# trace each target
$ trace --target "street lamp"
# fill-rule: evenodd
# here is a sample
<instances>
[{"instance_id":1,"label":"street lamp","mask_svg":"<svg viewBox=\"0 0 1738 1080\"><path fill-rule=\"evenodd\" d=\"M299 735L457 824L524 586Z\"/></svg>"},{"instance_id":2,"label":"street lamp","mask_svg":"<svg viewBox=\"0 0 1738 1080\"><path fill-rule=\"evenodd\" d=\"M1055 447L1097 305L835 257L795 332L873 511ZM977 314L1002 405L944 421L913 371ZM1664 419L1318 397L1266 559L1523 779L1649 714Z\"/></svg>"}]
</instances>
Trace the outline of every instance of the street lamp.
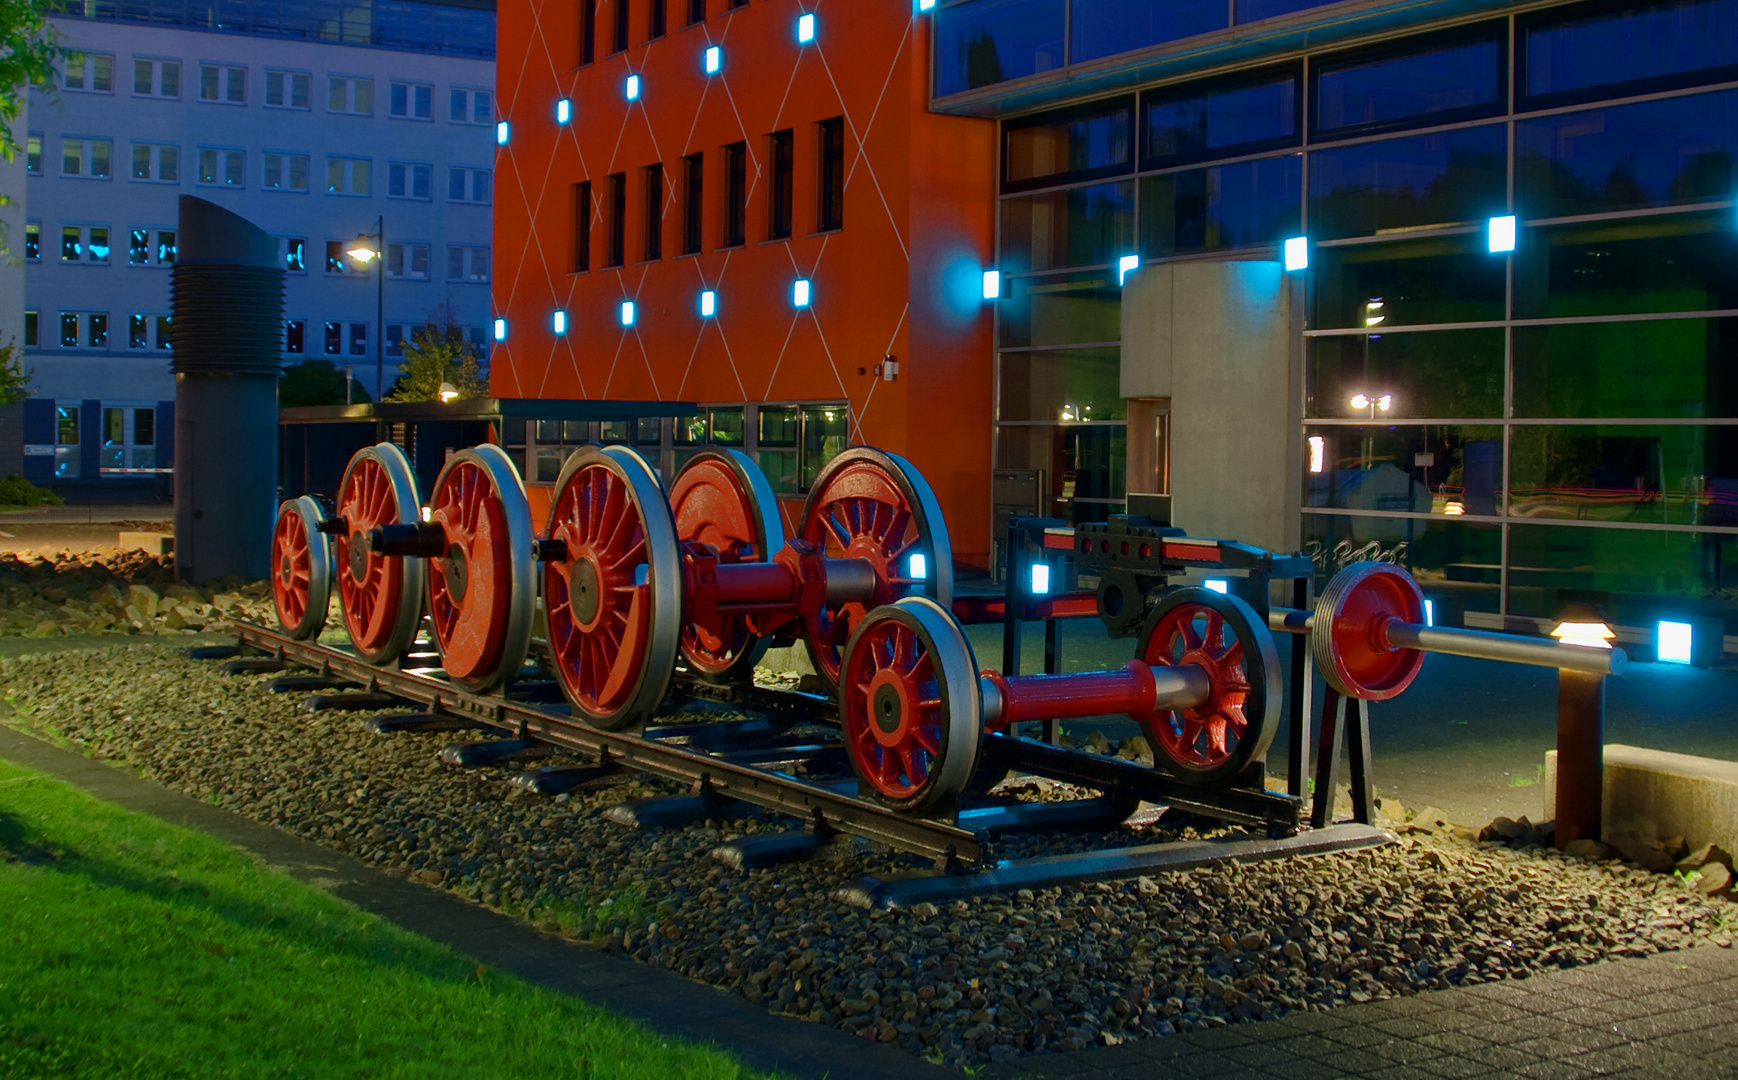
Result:
<instances>
[{"instance_id":1,"label":"street lamp","mask_svg":"<svg viewBox=\"0 0 1738 1080\"><path fill-rule=\"evenodd\" d=\"M377 369L376 402L382 400L384 395L384 335L383 312L384 250L383 215L377 218L377 230L375 234L360 233L345 254L365 268L373 259L380 259L381 263L377 269L376 365Z\"/></svg>"},{"instance_id":2,"label":"street lamp","mask_svg":"<svg viewBox=\"0 0 1738 1080\"><path fill-rule=\"evenodd\" d=\"M1600 839L1602 827L1605 675L1559 669L1556 795L1555 806L1545 808L1555 819L1554 845L1560 850L1575 839ZM1567 644L1599 649L1612 649L1611 641L1617 634L1599 607L1573 603L1564 609L1550 635Z\"/></svg>"}]
</instances>

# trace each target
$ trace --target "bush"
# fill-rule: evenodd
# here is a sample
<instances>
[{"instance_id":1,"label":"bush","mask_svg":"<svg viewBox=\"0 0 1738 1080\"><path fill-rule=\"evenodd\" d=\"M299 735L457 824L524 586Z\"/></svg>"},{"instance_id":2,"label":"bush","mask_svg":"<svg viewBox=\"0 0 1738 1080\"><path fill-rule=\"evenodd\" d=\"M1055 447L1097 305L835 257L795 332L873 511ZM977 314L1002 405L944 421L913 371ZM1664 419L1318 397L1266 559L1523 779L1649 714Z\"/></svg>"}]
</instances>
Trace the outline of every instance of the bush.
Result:
<instances>
[{"instance_id":1,"label":"bush","mask_svg":"<svg viewBox=\"0 0 1738 1080\"><path fill-rule=\"evenodd\" d=\"M43 505L54 506L63 505L64 501L60 495L46 488L39 487L19 475L0 476L0 506L22 506L26 507Z\"/></svg>"}]
</instances>

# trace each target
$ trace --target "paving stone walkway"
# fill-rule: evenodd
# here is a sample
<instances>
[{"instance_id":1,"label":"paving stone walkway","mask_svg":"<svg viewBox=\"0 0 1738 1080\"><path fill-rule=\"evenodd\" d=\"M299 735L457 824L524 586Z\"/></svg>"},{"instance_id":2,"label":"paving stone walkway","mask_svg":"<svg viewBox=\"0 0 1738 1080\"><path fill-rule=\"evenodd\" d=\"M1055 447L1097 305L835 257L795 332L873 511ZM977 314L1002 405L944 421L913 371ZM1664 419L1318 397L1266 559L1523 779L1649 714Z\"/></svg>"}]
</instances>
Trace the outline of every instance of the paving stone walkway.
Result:
<instances>
[{"instance_id":1,"label":"paving stone walkway","mask_svg":"<svg viewBox=\"0 0 1738 1080\"><path fill-rule=\"evenodd\" d=\"M1554 1080L1606 1076L1657 1077L1684 1080L1738 1075L1738 950L1708 947L1403 998L1062 1055L1038 1055L980 1069L974 1075L992 1080L1212 1077L1216 1080L1298 1080L1520 1077ZM120 767L95 762L0 725L0 757L53 774L103 799L216 836L259 855L268 864L502 971L633 1017L664 1033L718 1044L752 1065L793 1076L843 1080L907 1080L958 1075L902 1052L825 1027L774 1015L738 997L656 968L541 933L521 922L367 866L358 860L151 783Z\"/></svg>"}]
</instances>

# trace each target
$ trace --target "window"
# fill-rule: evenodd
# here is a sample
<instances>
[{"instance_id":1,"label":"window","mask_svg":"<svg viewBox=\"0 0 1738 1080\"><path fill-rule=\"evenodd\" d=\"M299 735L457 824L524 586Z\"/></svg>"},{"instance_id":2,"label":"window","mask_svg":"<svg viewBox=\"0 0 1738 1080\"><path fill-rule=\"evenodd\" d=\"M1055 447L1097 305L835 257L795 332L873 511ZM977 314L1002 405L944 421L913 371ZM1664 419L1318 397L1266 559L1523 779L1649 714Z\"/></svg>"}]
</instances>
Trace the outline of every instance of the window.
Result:
<instances>
[{"instance_id":1,"label":"window","mask_svg":"<svg viewBox=\"0 0 1738 1080\"><path fill-rule=\"evenodd\" d=\"M783 239L791 237L794 176L794 140L792 131L788 129L770 135L771 182L768 191L768 239Z\"/></svg>"},{"instance_id":2,"label":"window","mask_svg":"<svg viewBox=\"0 0 1738 1080\"><path fill-rule=\"evenodd\" d=\"M1069 61L1077 63L1165 43L1225 28L1229 25L1229 5L1213 0L1074 0L1069 29Z\"/></svg>"},{"instance_id":3,"label":"window","mask_svg":"<svg viewBox=\"0 0 1738 1080\"><path fill-rule=\"evenodd\" d=\"M108 344L108 314L104 312L72 312L62 311L61 316L61 347L72 349L81 348L106 349Z\"/></svg>"},{"instance_id":4,"label":"window","mask_svg":"<svg viewBox=\"0 0 1738 1080\"><path fill-rule=\"evenodd\" d=\"M54 454L54 475L59 479L78 478L80 470L80 447L79 428L80 402L56 402L56 444Z\"/></svg>"},{"instance_id":5,"label":"window","mask_svg":"<svg viewBox=\"0 0 1738 1080\"><path fill-rule=\"evenodd\" d=\"M366 356L369 352L369 343L368 338L369 324L365 322L356 322L346 323L335 321L327 321L324 325L324 352L329 355L342 355L345 351L345 342L348 341L348 354L354 356Z\"/></svg>"},{"instance_id":6,"label":"window","mask_svg":"<svg viewBox=\"0 0 1738 1080\"><path fill-rule=\"evenodd\" d=\"M349 261L344 249L350 241L334 240L328 240L326 243L325 274L341 274L349 272Z\"/></svg>"},{"instance_id":7,"label":"window","mask_svg":"<svg viewBox=\"0 0 1738 1080\"><path fill-rule=\"evenodd\" d=\"M626 173L616 173L608 176L609 196L608 221L609 235L608 266L621 266L625 260Z\"/></svg>"},{"instance_id":8,"label":"window","mask_svg":"<svg viewBox=\"0 0 1738 1080\"><path fill-rule=\"evenodd\" d=\"M592 210L592 193L590 181L585 181L571 186L571 204L572 222L570 233L572 248L570 265L573 272L588 272L590 265L591 226Z\"/></svg>"},{"instance_id":9,"label":"window","mask_svg":"<svg viewBox=\"0 0 1738 1080\"><path fill-rule=\"evenodd\" d=\"M818 206L818 231L842 229L845 176L845 132L843 116L821 121L819 126L820 146Z\"/></svg>"},{"instance_id":10,"label":"window","mask_svg":"<svg viewBox=\"0 0 1738 1080\"><path fill-rule=\"evenodd\" d=\"M306 110L310 108L311 88L311 76L305 72L267 69L266 74L266 103L268 107Z\"/></svg>"},{"instance_id":11,"label":"window","mask_svg":"<svg viewBox=\"0 0 1738 1080\"><path fill-rule=\"evenodd\" d=\"M39 222L26 222L25 233L24 258L28 261L39 261L41 245L41 226Z\"/></svg>"},{"instance_id":12,"label":"window","mask_svg":"<svg viewBox=\"0 0 1738 1080\"><path fill-rule=\"evenodd\" d=\"M389 278L410 280L429 280L429 245L425 243L387 243L386 248L386 273Z\"/></svg>"},{"instance_id":13,"label":"window","mask_svg":"<svg viewBox=\"0 0 1738 1080\"><path fill-rule=\"evenodd\" d=\"M807 491L823 467L848 445L849 405L840 403L813 405L760 405L757 410L758 458L775 494L799 494ZM712 423L716 439L721 410L713 410Z\"/></svg>"},{"instance_id":14,"label":"window","mask_svg":"<svg viewBox=\"0 0 1738 1080\"><path fill-rule=\"evenodd\" d=\"M128 349L133 350L154 349L168 351L172 348L170 315L162 313L131 313L128 318Z\"/></svg>"},{"instance_id":15,"label":"window","mask_svg":"<svg viewBox=\"0 0 1738 1080\"><path fill-rule=\"evenodd\" d=\"M724 217L724 247L742 246L746 239L747 159L747 146L743 141L724 146L725 198Z\"/></svg>"},{"instance_id":16,"label":"window","mask_svg":"<svg viewBox=\"0 0 1738 1080\"><path fill-rule=\"evenodd\" d=\"M356 115L373 115L373 80L369 78L334 76L328 78L328 112Z\"/></svg>"},{"instance_id":17,"label":"window","mask_svg":"<svg viewBox=\"0 0 1738 1080\"><path fill-rule=\"evenodd\" d=\"M686 0L687 15L686 19L687 25L693 25L704 21L706 17L706 5L705 0Z\"/></svg>"},{"instance_id":18,"label":"window","mask_svg":"<svg viewBox=\"0 0 1738 1080\"><path fill-rule=\"evenodd\" d=\"M307 239L299 237L286 237L284 241L284 266L286 271L294 273L305 273L307 269L306 264L306 251Z\"/></svg>"},{"instance_id":19,"label":"window","mask_svg":"<svg viewBox=\"0 0 1738 1080\"><path fill-rule=\"evenodd\" d=\"M243 150L228 148L203 148L198 149L198 171L197 182L202 185L244 187L245 154Z\"/></svg>"},{"instance_id":20,"label":"window","mask_svg":"<svg viewBox=\"0 0 1738 1080\"><path fill-rule=\"evenodd\" d=\"M1517 18L1517 93L1529 109L1594 99L1633 95L1697 84L1731 80L1738 71L1738 6L1731 0L1669 0L1661 4L1583 5L1546 10Z\"/></svg>"},{"instance_id":21,"label":"window","mask_svg":"<svg viewBox=\"0 0 1738 1080\"><path fill-rule=\"evenodd\" d=\"M457 282L487 283L490 276L490 249L486 247L450 245L448 249L447 280Z\"/></svg>"},{"instance_id":22,"label":"window","mask_svg":"<svg viewBox=\"0 0 1738 1080\"><path fill-rule=\"evenodd\" d=\"M612 52L621 52L627 50L629 43L629 0L615 0L613 7L614 16L612 30Z\"/></svg>"},{"instance_id":23,"label":"window","mask_svg":"<svg viewBox=\"0 0 1738 1080\"><path fill-rule=\"evenodd\" d=\"M365 322L353 322L348 324L349 354L353 356L367 356L370 350L368 337L369 324Z\"/></svg>"},{"instance_id":24,"label":"window","mask_svg":"<svg viewBox=\"0 0 1738 1080\"><path fill-rule=\"evenodd\" d=\"M302 355L305 351L306 321L298 319L286 320L285 335L285 353Z\"/></svg>"},{"instance_id":25,"label":"window","mask_svg":"<svg viewBox=\"0 0 1738 1080\"><path fill-rule=\"evenodd\" d=\"M413 328L405 324L387 324L385 328L385 355L392 357L403 357L406 341L412 341Z\"/></svg>"},{"instance_id":26,"label":"window","mask_svg":"<svg viewBox=\"0 0 1738 1080\"><path fill-rule=\"evenodd\" d=\"M1256 75L1146 93L1142 98L1142 168L1155 168L1297 145L1300 141L1302 96L1299 90L1300 76L1295 66ZM1103 154L1084 147L1069 156L1087 156L1086 167L1102 163ZM1008 181L1015 179L1011 161Z\"/></svg>"},{"instance_id":27,"label":"window","mask_svg":"<svg viewBox=\"0 0 1738 1080\"><path fill-rule=\"evenodd\" d=\"M695 254L702 248L703 177L704 173L703 154L697 153L683 157L683 195L682 254Z\"/></svg>"},{"instance_id":28,"label":"window","mask_svg":"<svg viewBox=\"0 0 1738 1080\"><path fill-rule=\"evenodd\" d=\"M263 156L264 167L262 184L265 189L306 193L308 191L309 173L309 158L307 154L294 153L266 152Z\"/></svg>"},{"instance_id":29,"label":"window","mask_svg":"<svg viewBox=\"0 0 1738 1080\"><path fill-rule=\"evenodd\" d=\"M107 264L110 255L109 226L64 225L62 231L61 262L66 263L84 262Z\"/></svg>"},{"instance_id":30,"label":"window","mask_svg":"<svg viewBox=\"0 0 1738 1080\"><path fill-rule=\"evenodd\" d=\"M32 309L24 311L24 347L33 348L39 346L40 322L40 310Z\"/></svg>"},{"instance_id":31,"label":"window","mask_svg":"<svg viewBox=\"0 0 1738 1080\"><path fill-rule=\"evenodd\" d=\"M432 120L433 85L393 82L389 89L389 115L396 118L423 120Z\"/></svg>"},{"instance_id":32,"label":"window","mask_svg":"<svg viewBox=\"0 0 1738 1080\"><path fill-rule=\"evenodd\" d=\"M42 171L42 136L38 134L31 134L27 136L26 151L26 172L33 175L40 175Z\"/></svg>"},{"instance_id":33,"label":"window","mask_svg":"<svg viewBox=\"0 0 1738 1080\"><path fill-rule=\"evenodd\" d=\"M1127 173L1133 168L1133 100L1126 97L1084 106L1078 106L1007 124L1004 129L1003 150L1003 191L1021 191Z\"/></svg>"},{"instance_id":34,"label":"window","mask_svg":"<svg viewBox=\"0 0 1738 1080\"><path fill-rule=\"evenodd\" d=\"M1504 39L1495 31L1484 27L1432 39L1428 45L1385 46L1376 51L1362 51L1345 58L1328 57L1313 65L1314 131L1339 135L1402 128L1472 119L1502 113L1505 103L1504 78L1506 62Z\"/></svg>"},{"instance_id":35,"label":"window","mask_svg":"<svg viewBox=\"0 0 1738 1080\"><path fill-rule=\"evenodd\" d=\"M106 54L85 53L68 59L65 66L63 85L66 90L98 93L113 93L114 57Z\"/></svg>"},{"instance_id":36,"label":"window","mask_svg":"<svg viewBox=\"0 0 1738 1080\"><path fill-rule=\"evenodd\" d=\"M472 89L453 87L450 92L449 119L451 123L486 125L493 122L491 99L491 91L484 89Z\"/></svg>"},{"instance_id":37,"label":"window","mask_svg":"<svg viewBox=\"0 0 1738 1080\"><path fill-rule=\"evenodd\" d=\"M666 16L667 0L649 0L648 27L648 38L658 38L664 36L666 32Z\"/></svg>"},{"instance_id":38,"label":"window","mask_svg":"<svg viewBox=\"0 0 1738 1080\"><path fill-rule=\"evenodd\" d=\"M172 144L133 143L131 150L132 156L131 179L138 181L152 181L164 183L179 183L179 146Z\"/></svg>"},{"instance_id":39,"label":"window","mask_svg":"<svg viewBox=\"0 0 1738 1080\"><path fill-rule=\"evenodd\" d=\"M462 167L452 167L449 171L449 201L488 204L491 198L491 170Z\"/></svg>"},{"instance_id":40,"label":"window","mask_svg":"<svg viewBox=\"0 0 1738 1080\"><path fill-rule=\"evenodd\" d=\"M155 469L154 429L155 409L148 407L116 406L103 407L103 439L100 462L103 470L134 469Z\"/></svg>"},{"instance_id":41,"label":"window","mask_svg":"<svg viewBox=\"0 0 1738 1080\"><path fill-rule=\"evenodd\" d=\"M661 164L653 164L644 169L644 191L645 205L643 258L648 261L660 259L662 252L661 240L663 199L663 169Z\"/></svg>"},{"instance_id":42,"label":"window","mask_svg":"<svg viewBox=\"0 0 1738 1080\"><path fill-rule=\"evenodd\" d=\"M245 104L246 67L215 64L200 64L200 101L230 104Z\"/></svg>"},{"instance_id":43,"label":"window","mask_svg":"<svg viewBox=\"0 0 1738 1080\"><path fill-rule=\"evenodd\" d=\"M172 265L175 261L177 250L176 234L174 230L137 227L130 229L128 259L131 266Z\"/></svg>"},{"instance_id":44,"label":"window","mask_svg":"<svg viewBox=\"0 0 1738 1080\"><path fill-rule=\"evenodd\" d=\"M133 95L173 99L180 98L180 82L181 64L179 60L158 59L135 57L134 64Z\"/></svg>"},{"instance_id":45,"label":"window","mask_svg":"<svg viewBox=\"0 0 1738 1080\"><path fill-rule=\"evenodd\" d=\"M340 355L342 351L342 332L343 326L342 322L328 321L324 323L324 352L328 355Z\"/></svg>"},{"instance_id":46,"label":"window","mask_svg":"<svg viewBox=\"0 0 1738 1080\"><path fill-rule=\"evenodd\" d=\"M327 166L326 192L330 194L367 196L371 191L371 159L332 157L326 158Z\"/></svg>"},{"instance_id":47,"label":"window","mask_svg":"<svg viewBox=\"0 0 1738 1080\"><path fill-rule=\"evenodd\" d=\"M580 66L593 63L595 59L596 0L582 0L580 14L579 45L579 57L578 62Z\"/></svg>"},{"instance_id":48,"label":"window","mask_svg":"<svg viewBox=\"0 0 1738 1080\"><path fill-rule=\"evenodd\" d=\"M112 142L106 139L94 139L70 138L63 140L62 174L69 177L82 176L99 179L110 179Z\"/></svg>"},{"instance_id":49,"label":"window","mask_svg":"<svg viewBox=\"0 0 1738 1080\"><path fill-rule=\"evenodd\" d=\"M397 162L389 162L389 171L388 198L431 200L432 166L428 164Z\"/></svg>"}]
</instances>

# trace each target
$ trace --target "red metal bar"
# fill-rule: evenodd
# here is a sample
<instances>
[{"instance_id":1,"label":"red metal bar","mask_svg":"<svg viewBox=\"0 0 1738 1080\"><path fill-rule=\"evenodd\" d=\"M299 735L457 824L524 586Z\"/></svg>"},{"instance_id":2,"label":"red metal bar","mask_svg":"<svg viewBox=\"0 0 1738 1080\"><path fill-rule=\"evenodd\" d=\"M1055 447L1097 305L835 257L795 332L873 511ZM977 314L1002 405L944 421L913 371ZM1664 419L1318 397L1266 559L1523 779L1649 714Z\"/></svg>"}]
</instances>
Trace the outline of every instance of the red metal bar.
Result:
<instances>
[{"instance_id":1,"label":"red metal bar","mask_svg":"<svg viewBox=\"0 0 1738 1080\"><path fill-rule=\"evenodd\" d=\"M718 563L714 572L716 585L716 601L721 604L794 604L797 592L797 583L788 567L778 562L745 562L741 563Z\"/></svg>"}]
</instances>

